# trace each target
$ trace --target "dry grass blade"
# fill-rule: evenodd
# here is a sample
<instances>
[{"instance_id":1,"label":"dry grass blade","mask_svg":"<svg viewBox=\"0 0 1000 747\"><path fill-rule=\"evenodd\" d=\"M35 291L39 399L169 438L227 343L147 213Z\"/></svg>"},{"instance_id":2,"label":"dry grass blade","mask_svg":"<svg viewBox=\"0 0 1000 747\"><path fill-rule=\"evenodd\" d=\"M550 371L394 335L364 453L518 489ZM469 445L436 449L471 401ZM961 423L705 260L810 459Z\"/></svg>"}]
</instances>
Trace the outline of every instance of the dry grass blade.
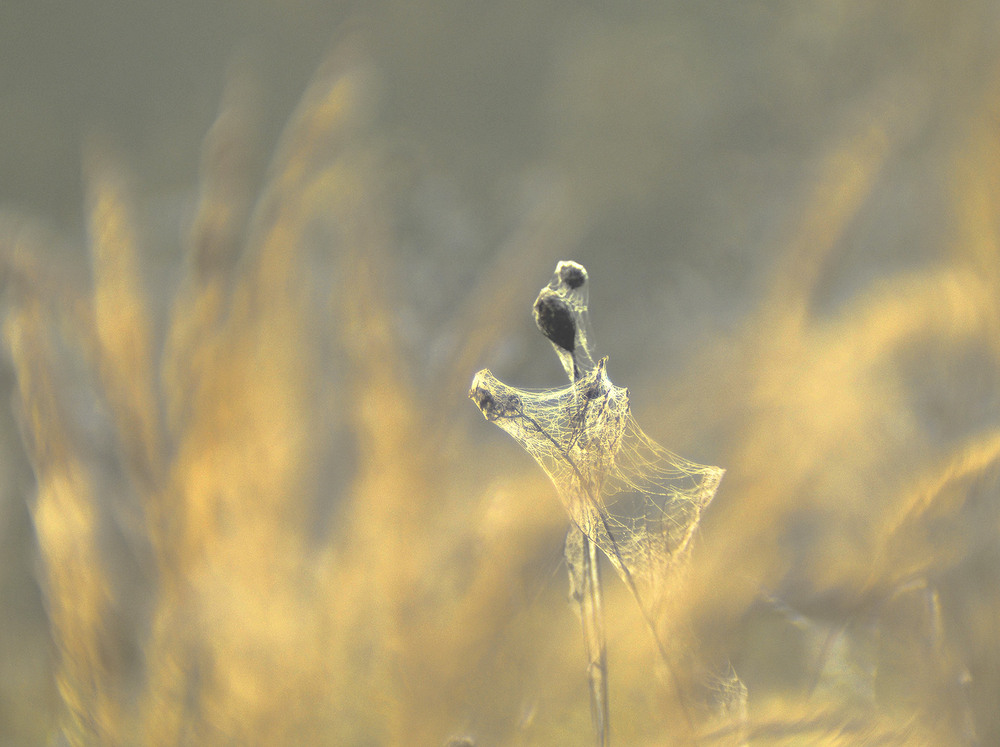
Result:
<instances>
[{"instance_id":1,"label":"dry grass blade","mask_svg":"<svg viewBox=\"0 0 1000 747\"><path fill-rule=\"evenodd\" d=\"M72 744L86 744L97 738L120 738L124 732L121 709L123 661L114 636L114 598L101 552L101 520L91 478L71 436L60 386L53 378L57 360L49 333L51 323L30 287L22 290L4 328L19 381L19 407L28 454L33 464L38 483L32 511L39 546L46 560L44 582L53 632L59 645L59 665L56 675L58 690L66 706L64 733Z\"/></svg>"}]
</instances>

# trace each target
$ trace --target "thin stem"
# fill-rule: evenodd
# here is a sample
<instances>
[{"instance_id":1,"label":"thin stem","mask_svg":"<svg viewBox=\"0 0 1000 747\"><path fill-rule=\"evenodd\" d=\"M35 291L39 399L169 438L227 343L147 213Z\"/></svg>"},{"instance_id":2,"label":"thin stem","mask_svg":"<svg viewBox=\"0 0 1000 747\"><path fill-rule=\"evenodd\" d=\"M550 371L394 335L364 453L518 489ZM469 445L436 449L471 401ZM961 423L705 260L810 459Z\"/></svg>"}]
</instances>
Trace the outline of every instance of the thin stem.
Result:
<instances>
[{"instance_id":1,"label":"thin stem","mask_svg":"<svg viewBox=\"0 0 1000 747\"><path fill-rule=\"evenodd\" d=\"M592 718L597 746L606 747L609 739L609 707L607 673L607 657L603 615L602 584L597 546L582 532L582 566L583 585L579 602L588 660L588 677ZM574 525L571 532L580 530Z\"/></svg>"}]
</instances>

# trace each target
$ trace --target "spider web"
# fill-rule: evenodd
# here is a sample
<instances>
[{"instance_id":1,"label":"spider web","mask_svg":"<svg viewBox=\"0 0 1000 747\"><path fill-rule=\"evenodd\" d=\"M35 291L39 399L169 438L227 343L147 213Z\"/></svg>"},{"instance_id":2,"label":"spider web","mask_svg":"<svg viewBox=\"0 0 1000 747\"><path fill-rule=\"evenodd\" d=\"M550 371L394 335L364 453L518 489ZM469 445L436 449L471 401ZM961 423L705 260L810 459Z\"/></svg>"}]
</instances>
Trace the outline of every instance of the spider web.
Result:
<instances>
[{"instance_id":1,"label":"spider web","mask_svg":"<svg viewBox=\"0 0 1000 747\"><path fill-rule=\"evenodd\" d=\"M703 511L712 499L725 470L693 463L659 446L642 431L631 414L628 390L614 385L606 374L607 357L602 359L589 371L566 388L537 391L514 388L498 380L489 370L480 371L475 377L469 394L487 420L495 423L517 441L548 474L573 522L610 560L647 615L655 619L669 574L686 556Z\"/></svg>"}]
</instances>

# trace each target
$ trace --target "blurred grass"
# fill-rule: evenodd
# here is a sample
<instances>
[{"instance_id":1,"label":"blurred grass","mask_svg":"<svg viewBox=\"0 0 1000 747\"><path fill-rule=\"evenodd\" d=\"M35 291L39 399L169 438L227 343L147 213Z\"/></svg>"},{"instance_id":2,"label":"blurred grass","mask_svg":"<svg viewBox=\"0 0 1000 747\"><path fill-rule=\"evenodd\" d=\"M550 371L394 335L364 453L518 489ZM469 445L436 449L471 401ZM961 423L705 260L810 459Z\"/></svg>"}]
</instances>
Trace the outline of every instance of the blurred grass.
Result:
<instances>
[{"instance_id":1,"label":"blurred grass","mask_svg":"<svg viewBox=\"0 0 1000 747\"><path fill-rule=\"evenodd\" d=\"M609 107L574 109L639 63L614 53L634 42L641 58L673 59L673 48L630 20L597 45L585 42L600 23L587 16L573 46L560 52L558 121L575 118L565 140L523 178L527 198L497 256L455 286L434 333L420 328L411 307L421 268L406 227L421 161L400 163L400 135L381 121L379 69L355 38L322 65L283 134L259 195L252 186L255 101L251 84L236 70L204 147L199 192L183 247L182 279L150 278L137 190L107 144L87 145L89 282L41 223L11 212L0 221L7 373L24 442L8 457L16 499L28 493L35 548L19 547L19 563L36 551L47 638L32 630L24 645L39 654L3 670L2 734L10 743L131 744L439 744L466 734L478 744L580 744L590 736L582 640L566 598L559 560L566 521L551 488L528 459L476 418L464 395L473 371L497 358L516 369L519 354L511 332L555 263L592 238L604 201L641 201L678 162L645 158L656 148L658 109L641 109L632 136L607 149ZM911 86L878 85L854 103L802 169L803 190L763 270L759 297L728 331L699 337L636 418L670 449L728 470L661 627L676 654L671 677L625 588L606 573L613 739L622 745L683 742L677 682L695 707L703 743L988 745L999 740L1000 642L997 386L1000 375L1000 148L995 123L1000 75L990 70L989 96L962 109L940 150L941 241L874 270L849 251L853 235L937 110ZM730 663L749 688L749 720L741 732L711 708ZM4 626L27 631L43 615L28 604ZM589 263L596 294L614 252ZM647 95L638 79L620 106ZM836 284L851 260L865 267ZM429 353L420 336L442 343ZM154 302L167 287L168 309Z\"/></svg>"}]
</instances>

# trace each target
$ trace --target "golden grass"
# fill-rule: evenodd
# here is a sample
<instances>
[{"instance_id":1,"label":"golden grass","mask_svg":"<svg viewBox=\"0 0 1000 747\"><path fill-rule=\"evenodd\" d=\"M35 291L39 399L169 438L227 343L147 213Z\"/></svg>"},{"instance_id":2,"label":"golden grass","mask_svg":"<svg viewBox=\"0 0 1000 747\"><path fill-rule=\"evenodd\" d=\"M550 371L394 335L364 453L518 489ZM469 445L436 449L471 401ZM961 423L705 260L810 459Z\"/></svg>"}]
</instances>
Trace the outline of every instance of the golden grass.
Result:
<instances>
[{"instance_id":1,"label":"golden grass","mask_svg":"<svg viewBox=\"0 0 1000 747\"><path fill-rule=\"evenodd\" d=\"M582 641L554 571L566 520L543 476L499 438L467 430L479 419L454 417L478 363L582 230L582 221L564 201L543 201L456 313L457 348L438 386L421 389L395 314L393 198L385 145L369 117L367 66L343 53L321 69L292 119L255 208L245 177L247 104L236 81L207 140L199 204L186 248L186 271L160 335L143 283L140 242L122 170L96 146L87 161L92 281L87 287L48 265L40 232L8 218L3 247L9 302L3 329L17 378L17 408L38 487L31 503L56 660L61 733L70 744L440 744L467 733L479 744L580 744L590 738ZM876 282L824 315L811 302L831 254L892 156L892 111L882 111L830 152L761 305L733 340L707 342L664 396L662 417L648 431L683 433L690 444L714 437L726 478L661 627L679 659L671 678L625 588L606 573L613 736L621 745L681 742L678 681L692 702L712 701L712 675L731 661L750 687L748 723L739 728L699 707L703 743L806 744L951 744L1000 738L995 702L1000 686L997 483L1000 431L991 426L938 441L923 434L913 401L925 360L974 349L993 385L1000 362L999 148L987 113L954 160L955 239L934 264Z\"/></svg>"}]
</instances>

